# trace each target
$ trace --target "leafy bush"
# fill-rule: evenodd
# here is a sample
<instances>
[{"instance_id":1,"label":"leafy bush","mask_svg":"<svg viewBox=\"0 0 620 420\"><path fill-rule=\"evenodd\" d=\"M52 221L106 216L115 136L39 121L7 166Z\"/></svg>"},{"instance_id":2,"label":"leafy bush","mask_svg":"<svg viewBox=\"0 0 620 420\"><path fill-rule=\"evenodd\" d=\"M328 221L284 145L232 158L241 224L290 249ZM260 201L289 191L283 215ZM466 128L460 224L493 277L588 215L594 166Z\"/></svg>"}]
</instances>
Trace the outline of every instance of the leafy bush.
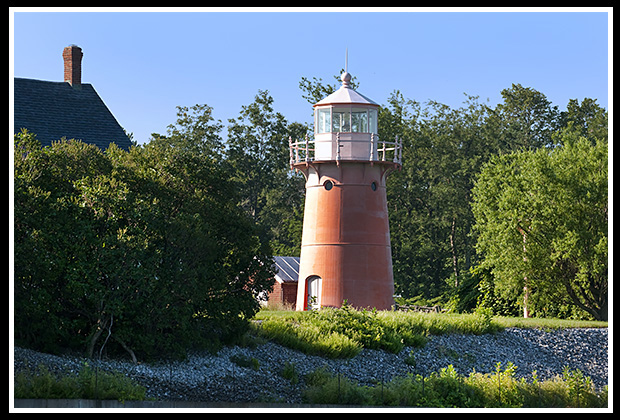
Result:
<instances>
[{"instance_id":1,"label":"leafy bush","mask_svg":"<svg viewBox=\"0 0 620 420\"><path fill-rule=\"evenodd\" d=\"M15 340L22 346L53 353L68 348L84 352L90 357L106 343L106 352L129 352L133 359L145 360L162 357L184 357L188 350L234 340L245 332L249 319L259 310L258 295L271 289L273 281L268 247L259 238L259 229L237 204L239 198L224 169L207 154L201 154L188 147L172 147L161 140L125 151L112 146L105 151L75 140L59 141L44 149L33 134L23 132L16 135L14 152Z\"/></svg>"}]
</instances>

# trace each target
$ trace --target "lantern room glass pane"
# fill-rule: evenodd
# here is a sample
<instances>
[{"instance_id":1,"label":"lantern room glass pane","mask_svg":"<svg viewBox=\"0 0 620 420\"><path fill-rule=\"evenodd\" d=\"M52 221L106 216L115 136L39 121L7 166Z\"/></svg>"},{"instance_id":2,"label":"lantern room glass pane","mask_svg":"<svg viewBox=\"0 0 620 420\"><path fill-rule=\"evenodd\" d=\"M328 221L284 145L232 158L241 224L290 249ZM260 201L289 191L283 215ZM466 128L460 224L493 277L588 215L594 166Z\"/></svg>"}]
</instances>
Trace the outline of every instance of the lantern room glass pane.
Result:
<instances>
[{"instance_id":1,"label":"lantern room glass pane","mask_svg":"<svg viewBox=\"0 0 620 420\"><path fill-rule=\"evenodd\" d=\"M368 113L366 109L353 109L351 115L351 132L368 132Z\"/></svg>"},{"instance_id":2,"label":"lantern room glass pane","mask_svg":"<svg viewBox=\"0 0 620 420\"><path fill-rule=\"evenodd\" d=\"M332 132L351 132L350 115L350 110L346 109L338 108L332 108Z\"/></svg>"},{"instance_id":3,"label":"lantern room glass pane","mask_svg":"<svg viewBox=\"0 0 620 420\"><path fill-rule=\"evenodd\" d=\"M330 108L324 108L322 109L318 109L317 114L317 133L325 133L330 132L331 122L331 117Z\"/></svg>"},{"instance_id":4,"label":"lantern room glass pane","mask_svg":"<svg viewBox=\"0 0 620 420\"><path fill-rule=\"evenodd\" d=\"M369 132L372 133L378 134L377 121L377 110L375 109L369 109Z\"/></svg>"}]
</instances>

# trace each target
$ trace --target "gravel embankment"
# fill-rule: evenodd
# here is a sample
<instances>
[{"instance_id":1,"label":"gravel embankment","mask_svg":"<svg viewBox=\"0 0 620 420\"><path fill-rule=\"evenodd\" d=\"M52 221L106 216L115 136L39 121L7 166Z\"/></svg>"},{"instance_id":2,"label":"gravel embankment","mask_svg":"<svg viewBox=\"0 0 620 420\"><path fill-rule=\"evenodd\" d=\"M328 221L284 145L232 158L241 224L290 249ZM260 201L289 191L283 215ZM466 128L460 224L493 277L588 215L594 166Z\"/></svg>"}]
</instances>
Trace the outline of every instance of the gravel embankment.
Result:
<instances>
[{"instance_id":1,"label":"gravel embankment","mask_svg":"<svg viewBox=\"0 0 620 420\"><path fill-rule=\"evenodd\" d=\"M482 373L494 372L499 361L503 369L509 361L517 366L516 376L531 380L531 371L536 370L540 380L548 379L561 374L564 366L581 370L599 389L608 383L608 332L606 328L551 330L509 328L499 333L476 336L455 334L431 337L423 349L404 348L398 355L378 350L363 350L353 359L333 360L307 355L270 342L252 348L226 347L216 355L205 354L192 354L185 361L159 364L133 364L129 362L108 360L90 362L91 367L98 363L101 369L123 372L147 388L147 396L161 400L176 400L214 402L266 402L299 403L304 385L302 376L323 366L335 374L340 374L366 385L375 384L410 372L426 375L452 364L460 374L469 374L473 369ZM44 364L53 372L78 372L84 363L84 359L48 355L21 348L14 348L14 372ZM229 359L234 354L258 360L258 370L238 366ZM281 372L286 362L294 364L300 380L295 384L281 376ZM415 367L404 363L412 351Z\"/></svg>"}]
</instances>

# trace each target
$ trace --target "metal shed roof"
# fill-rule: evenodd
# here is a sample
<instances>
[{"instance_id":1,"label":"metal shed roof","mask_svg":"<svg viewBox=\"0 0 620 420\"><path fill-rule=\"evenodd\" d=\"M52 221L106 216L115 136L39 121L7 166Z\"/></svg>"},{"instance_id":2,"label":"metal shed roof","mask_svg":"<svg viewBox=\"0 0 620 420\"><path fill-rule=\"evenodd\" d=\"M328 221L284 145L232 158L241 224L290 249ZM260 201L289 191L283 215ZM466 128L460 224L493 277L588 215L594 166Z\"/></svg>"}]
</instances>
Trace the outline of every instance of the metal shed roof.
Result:
<instances>
[{"instance_id":1,"label":"metal shed roof","mask_svg":"<svg viewBox=\"0 0 620 420\"><path fill-rule=\"evenodd\" d=\"M276 263L277 272L275 276L276 280L280 282L297 282L299 274L300 257L280 256L275 256L274 259L275 265Z\"/></svg>"}]
</instances>

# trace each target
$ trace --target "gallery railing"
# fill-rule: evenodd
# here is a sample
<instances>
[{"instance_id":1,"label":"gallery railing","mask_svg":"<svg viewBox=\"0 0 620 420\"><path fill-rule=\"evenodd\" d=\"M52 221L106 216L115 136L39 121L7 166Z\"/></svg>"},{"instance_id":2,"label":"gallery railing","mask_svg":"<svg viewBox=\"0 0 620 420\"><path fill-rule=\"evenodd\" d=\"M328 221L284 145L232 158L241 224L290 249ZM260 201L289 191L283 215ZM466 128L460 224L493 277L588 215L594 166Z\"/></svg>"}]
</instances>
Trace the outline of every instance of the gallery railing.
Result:
<instances>
[{"instance_id":1,"label":"gallery railing","mask_svg":"<svg viewBox=\"0 0 620 420\"><path fill-rule=\"evenodd\" d=\"M333 161L362 161L391 163L402 166L402 141L397 136L395 141L380 140L378 135L374 133L367 133L367 139L364 133L345 133L337 132L327 139L310 140L306 134L305 139L295 142L289 137L290 164L291 169L296 165L302 163Z\"/></svg>"}]
</instances>

